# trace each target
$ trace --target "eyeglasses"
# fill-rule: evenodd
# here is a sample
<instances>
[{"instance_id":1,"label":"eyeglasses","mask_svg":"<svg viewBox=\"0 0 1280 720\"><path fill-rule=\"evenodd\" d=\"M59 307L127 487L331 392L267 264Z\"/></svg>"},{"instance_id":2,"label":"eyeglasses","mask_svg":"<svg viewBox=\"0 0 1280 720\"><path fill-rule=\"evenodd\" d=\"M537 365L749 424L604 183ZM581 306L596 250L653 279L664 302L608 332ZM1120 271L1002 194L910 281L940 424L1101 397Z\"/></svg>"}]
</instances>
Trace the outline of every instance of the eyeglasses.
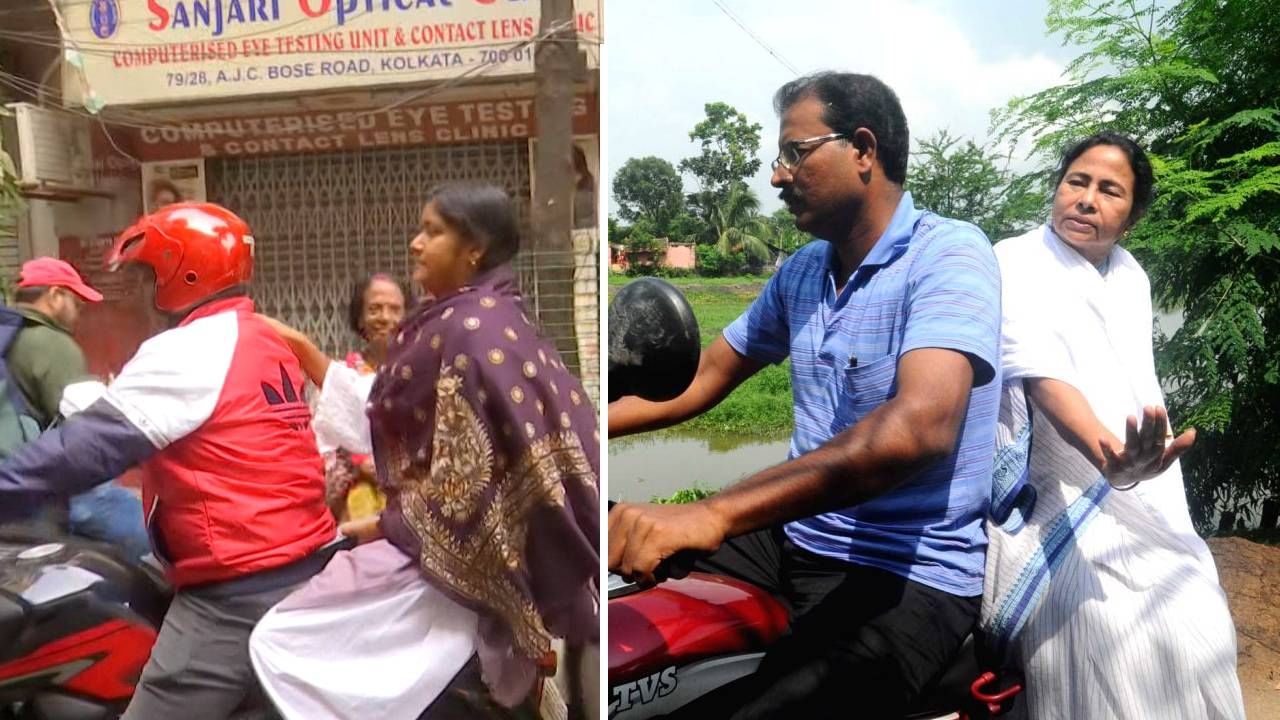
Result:
<instances>
[{"instance_id":1,"label":"eyeglasses","mask_svg":"<svg viewBox=\"0 0 1280 720\"><path fill-rule=\"evenodd\" d=\"M825 143L838 139L845 139L846 135L842 133L832 133L803 139L789 141L781 144L778 155L771 163L771 169L776 171L778 167L783 167L789 172L794 171L807 155Z\"/></svg>"}]
</instances>

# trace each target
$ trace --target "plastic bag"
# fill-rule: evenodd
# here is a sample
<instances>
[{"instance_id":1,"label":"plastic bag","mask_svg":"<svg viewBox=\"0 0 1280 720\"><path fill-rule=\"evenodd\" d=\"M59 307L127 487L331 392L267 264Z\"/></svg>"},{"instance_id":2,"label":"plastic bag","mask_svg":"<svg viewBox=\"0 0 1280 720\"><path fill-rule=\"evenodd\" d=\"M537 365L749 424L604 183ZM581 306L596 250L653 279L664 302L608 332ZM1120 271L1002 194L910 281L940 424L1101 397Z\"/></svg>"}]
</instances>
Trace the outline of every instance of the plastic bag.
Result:
<instances>
[{"instance_id":1,"label":"plastic bag","mask_svg":"<svg viewBox=\"0 0 1280 720\"><path fill-rule=\"evenodd\" d=\"M334 361L327 370L321 392L316 404L313 427L321 453L341 448L356 454L370 454L372 450L366 406L376 375L360 373L356 370Z\"/></svg>"}]
</instances>

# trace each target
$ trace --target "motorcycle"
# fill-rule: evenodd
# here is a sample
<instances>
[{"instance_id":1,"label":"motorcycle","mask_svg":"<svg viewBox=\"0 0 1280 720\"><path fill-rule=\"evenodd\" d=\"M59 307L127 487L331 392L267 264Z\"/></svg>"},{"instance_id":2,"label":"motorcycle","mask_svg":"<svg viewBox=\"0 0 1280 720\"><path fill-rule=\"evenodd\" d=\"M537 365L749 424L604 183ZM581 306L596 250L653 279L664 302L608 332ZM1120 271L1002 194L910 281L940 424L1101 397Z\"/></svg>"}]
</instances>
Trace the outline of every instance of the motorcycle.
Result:
<instances>
[{"instance_id":1,"label":"motorcycle","mask_svg":"<svg viewBox=\"0 0 1280 720\"><path fill-rule=\"evenodd\" d=\"M126 710L174 594L160 567L149 555L142 563L133 563L112 546L50 530L0 528L0 720L113 720ZM231 716L235 719L274 717L274 713L250 698ZM340 536L319 551L329 554L355 546L352 539Z\"/></svg>"},{"instance_id":2,"label":"motorcycle","mask_svg":"<svg viewBox=\"0 0 1280 720\"><path fill-rule=\"evenodd\" d=\"M128 562L112 547L71 536L24 531L6 530L0 533L0 718L28 720L101 720L117 717L127 705L147 659L173 593L158 570Z\"/></svg>"},{"instance_id":3,"label":"motorcycle","mask_svg":"<svg viewBox=\"0 0 1280 720\"><path fill-rule=\"evenodd\" d=\"M687 571L693 559L682 552L658 569L659 584L647 589L611 573L608 585L608 649L609 719L614 720L643 720L661 717L718 688L754 672L768 648L782 636L789 624L789 612L775 597L748 583L724 576ZM630 394L658 401L671 399L687 388L696 372L700 350L699 332L691 308L677 289L657 278L643 278L625 286L610 304L609 371L610 400ZM982 657L980 640L971 635L945 672L926 690L902 720L974 720L1020 712L1025 709L1015 701L1023 686L1020 675ZM851 716L856 716L857 698L850 698Z\"/></svg>"}]
</instances>

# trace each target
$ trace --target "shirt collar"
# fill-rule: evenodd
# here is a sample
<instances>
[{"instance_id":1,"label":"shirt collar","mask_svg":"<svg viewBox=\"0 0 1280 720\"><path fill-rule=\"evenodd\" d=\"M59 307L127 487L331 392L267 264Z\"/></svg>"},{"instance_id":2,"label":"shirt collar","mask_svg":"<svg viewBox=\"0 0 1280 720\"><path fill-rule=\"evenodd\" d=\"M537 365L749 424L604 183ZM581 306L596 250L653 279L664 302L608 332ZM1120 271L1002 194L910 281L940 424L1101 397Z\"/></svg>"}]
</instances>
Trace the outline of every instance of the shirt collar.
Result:
<instances>
[{"instance_id":1,"label":"shirt collar","mask_svg":"<svg viewBox=\"0 0 1280 720\"><path fill-rule=\"evenodd\" d=\"M12 308L20 314L31 321L38 323L70 335L71 331L55 320L51 317L39 311L32 307L23 305L16 305Z\"/></svg>"},{"instance_id":2,"label":"shirt collar","mask_svg":"<svg viewBox=\"0 0 1280 720\"><path fill-rule=\"evenodd\" d=\"M910 192L904 192L887 227L870 251L850 276L851 278L864 268L882 266L890 264L905 252L914 234L915 227L923 212L915 209L912 197ZM834 278L836 266L835 243L829 243L827 272Z\"/></svg>"},{"instance_id":3,"label":"shirt collar","mask_svg":"<svg viewBox=\"0 0 1280 720\"><path fill-rule=\"evenodd\" d=\"M179 327L188 325L198 319L229 311L253 313L256 309L253 302L248 296L233 296L212 301L198 307L189 314L178 323Z\"/></svg>"}]
</instances>

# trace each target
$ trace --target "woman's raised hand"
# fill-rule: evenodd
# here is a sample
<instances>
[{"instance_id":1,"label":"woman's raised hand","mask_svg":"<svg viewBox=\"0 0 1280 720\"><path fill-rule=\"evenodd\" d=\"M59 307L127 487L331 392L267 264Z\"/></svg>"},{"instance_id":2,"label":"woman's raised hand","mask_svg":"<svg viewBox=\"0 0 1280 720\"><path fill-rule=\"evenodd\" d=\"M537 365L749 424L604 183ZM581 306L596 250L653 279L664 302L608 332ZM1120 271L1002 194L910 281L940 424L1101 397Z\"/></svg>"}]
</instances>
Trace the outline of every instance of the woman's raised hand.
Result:
<instances>
[{"instance_id":1,"label":"woman's raised hand","mask_svg":"<svg viewBox=\"0 0 1280 720\"><path fill-rule=\"evenodd\" d=\"M1169 442L1168 419L1167 412L1164 407L1148 406L1144 408L1141 426L1136 416L1129 416L1126 425L1126 437L1122 446L1114 436L1105 437L1101 444L1105 462L1102 472L1115 489L1129 489L1140 482L1160 475L1194 444L1196 435L1195 428L1189 429Z\"/></svg>"}]
</instances>

